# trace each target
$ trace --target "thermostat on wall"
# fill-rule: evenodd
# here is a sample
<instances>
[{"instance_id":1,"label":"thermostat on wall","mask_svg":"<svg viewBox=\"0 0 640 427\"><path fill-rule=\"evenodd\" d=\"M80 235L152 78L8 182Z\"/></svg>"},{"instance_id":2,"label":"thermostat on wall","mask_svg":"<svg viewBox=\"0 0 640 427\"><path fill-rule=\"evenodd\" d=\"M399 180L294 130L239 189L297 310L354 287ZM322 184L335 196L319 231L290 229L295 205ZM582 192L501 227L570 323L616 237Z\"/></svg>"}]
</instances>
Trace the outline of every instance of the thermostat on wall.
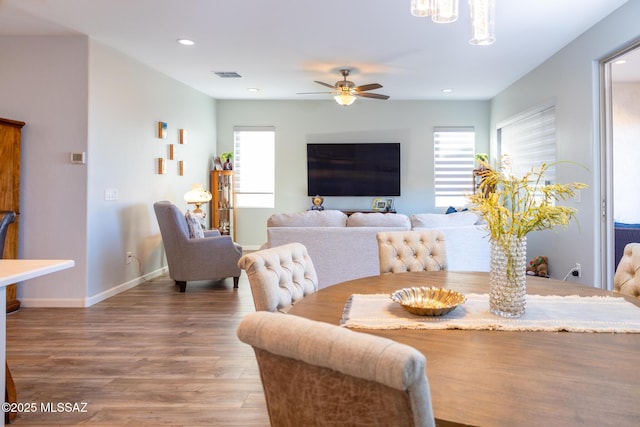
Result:
<instances>
[{"instance_id":1,"label":"thermostat on wall","mask_svg":"<svg viewBox=\"0 0 640 427\"><path fill-rule=\"evenodd\" d=\"M71 163L78 164L85 164L86 162L86 154L85 152L77 153L72 153L74 152L70 153L70 159Z\"/></svg>"}]
</instances>

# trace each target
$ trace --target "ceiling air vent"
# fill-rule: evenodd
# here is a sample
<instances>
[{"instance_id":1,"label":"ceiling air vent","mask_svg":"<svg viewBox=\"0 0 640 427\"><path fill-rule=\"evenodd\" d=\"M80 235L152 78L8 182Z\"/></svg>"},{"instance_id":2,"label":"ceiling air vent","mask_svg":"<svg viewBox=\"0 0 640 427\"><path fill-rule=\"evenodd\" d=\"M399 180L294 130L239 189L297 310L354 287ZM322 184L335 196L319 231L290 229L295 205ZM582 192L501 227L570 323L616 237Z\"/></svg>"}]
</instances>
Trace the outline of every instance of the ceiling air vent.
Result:
<instances>
[{"instance_id":1,"label":"ceiling air vent","mask_svg":"<svg viewBox=\"0 0 640 427\"><path fill-rule=\"evenodd\" d=\"M213 71L215 72L213 73L222 78L241 78L241 74L240 76L237 72L219 71Z\"/></svg>"}]
</instances>

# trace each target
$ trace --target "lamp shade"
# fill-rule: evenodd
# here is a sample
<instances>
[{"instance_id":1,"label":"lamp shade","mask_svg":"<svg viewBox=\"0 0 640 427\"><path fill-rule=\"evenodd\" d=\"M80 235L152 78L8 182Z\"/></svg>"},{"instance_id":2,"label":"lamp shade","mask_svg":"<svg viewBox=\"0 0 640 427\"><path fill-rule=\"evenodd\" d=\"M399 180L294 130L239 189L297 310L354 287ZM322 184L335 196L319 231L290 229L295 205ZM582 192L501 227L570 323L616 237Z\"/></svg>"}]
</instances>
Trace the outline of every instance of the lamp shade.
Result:
<instances>
[{"instance_id":1,"label":"lamp shade","mask_svg":"<svg viewBox=\"0 0 640 427\"><path fill-rule=\"evenodd\" d=\"M212 194L208 190L204 189L202 184L193 184L191 190L184 194L184 199L187 203L194 204L202 204L207 202L212 199Z\"/></svg>"},{"instance_id":2,"label":"lamp shade","mask_svg":"<svg viewBox=\"0 0 640 427\"><path fill-rule=\"evenodd\" d=\"M432 0L411 0L411 15L419 17L428 17L431 12L430 4Z\"/></svg>"},{"instance_id":3,"label":"lamp shade","mask_svg":"<svg viewBox=\"0 0 640 427\"><path fill-rule=\"evenodd\" d=\"M471 45L489 45L495 43L495 0L469 0L470 14L470 19L471 37L469 41Z\"/></svg>"},{"instance_id":4,"label":"lamp shade","mask_svg":"<svg viewBox=\"0 0 640 427\"><path fill-rule=\"evenodd\" d=\"M432 11L431 17L433 22L440 23L448 23L456 21L458 19L459 9L459 0L432 0Z\"/></svg>"},{"instance_id":5,"label":"lamp shade","mask_svg":"<svg viewBox=\"0 0 640 427\"><path fill-rule=\"evenodd\" d=\"M334 96L334 98L338 104L343 105L341 106L346 106L350 105L354 103L356 99L356 96L350 94L349 92L344 91L339 94Z\"/></svg>"}]
</instances>

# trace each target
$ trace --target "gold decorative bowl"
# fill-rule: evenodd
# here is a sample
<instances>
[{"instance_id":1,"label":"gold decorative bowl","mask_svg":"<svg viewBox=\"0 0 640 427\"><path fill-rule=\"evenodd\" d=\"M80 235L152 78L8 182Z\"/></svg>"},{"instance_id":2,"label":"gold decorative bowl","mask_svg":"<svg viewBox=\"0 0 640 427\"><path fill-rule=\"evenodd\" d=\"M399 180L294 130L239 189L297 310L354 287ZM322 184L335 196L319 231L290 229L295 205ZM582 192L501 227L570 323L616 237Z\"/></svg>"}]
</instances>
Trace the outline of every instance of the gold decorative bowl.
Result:
<instances>
[{"instance_id":1,"label":"gold decorative bowl","mask_svg":"<svg viewBox=\"0 0 640 427\"><path fill-rule=\"evenodd\" d=\"M450 289L435 287L413 287L409 288L405 288L395 291L390 296L393 301L398 303L405 309L411 313L426 316L441 316L453 310L459 305L466 301L465 295Z\"/></svg>"}]
</instances>

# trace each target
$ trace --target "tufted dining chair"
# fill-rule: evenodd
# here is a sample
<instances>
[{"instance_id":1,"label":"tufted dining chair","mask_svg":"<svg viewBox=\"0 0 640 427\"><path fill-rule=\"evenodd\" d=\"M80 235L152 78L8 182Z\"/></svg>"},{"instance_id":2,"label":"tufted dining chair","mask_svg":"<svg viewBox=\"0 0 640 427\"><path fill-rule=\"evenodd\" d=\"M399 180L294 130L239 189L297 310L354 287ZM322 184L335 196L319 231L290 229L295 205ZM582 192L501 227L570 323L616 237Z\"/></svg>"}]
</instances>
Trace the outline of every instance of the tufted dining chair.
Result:
<instances>
[{"instance_id":1,"label":"tufted dining chair","mask_svg":"<svg viewBox=\"0 0 640 427\"><path fill-rule=\"evenodd\" d=\"M380 270L380 274L389 273L412 272L419 271L432 271L445 270L447 265L445 240L443 233L438 230L421 230L419 231L392 231L378 232L377 235Z\"/></svg>"},{"instance_id":2,"label":"tufted dining chair","mask_svg":"<svg viewBox=\"0 0 640 427\"><path fill-rule=\"evenodd\" d=\"M0 259L3 258L3 254L4 250L5 242L9 227L15 221L16 217L16 213L13 211L0 211Z\"/></svg>"},{"instance_id":3,"label":"tufted dining chair","mask_svg":"<svg viewBox=\"0 0 640 427\"><path fill-rule=\"evenodd\" d=\"M258 363L269 415L272 426L352 426L356 425L377 426L408 426L435 427L430 391L426 376L426 358L415 348L385 338L350 330L326 323L281 313L258 312L247 315L242 321L237 332L239 339L253 347Z\"/></svg>"},{"instance_id":4,"label":"tufted dining chair","mask_svg":"<svg viewBox=\"0 0 640 427\"><path fill-rule=\"evenodd\" d=\"M614 291L637 298L640 298L640 243L629 243L625 246L623 254L617 267L614 277Z\"/></svg>"},{"instance_id":5,"label":"tufted dining chair","mask_svg":"<svg viewBox=\"0 0 640 427\"><path fill-rule=\"evenodd\" d=\"M238 262L238 266L247 272L256 311L274 311L287 312L292 305L306 296L318 290L318 278L312 261L305 246L300 243L291 243L246 254Z\"/></svg>"}]
</instances>

